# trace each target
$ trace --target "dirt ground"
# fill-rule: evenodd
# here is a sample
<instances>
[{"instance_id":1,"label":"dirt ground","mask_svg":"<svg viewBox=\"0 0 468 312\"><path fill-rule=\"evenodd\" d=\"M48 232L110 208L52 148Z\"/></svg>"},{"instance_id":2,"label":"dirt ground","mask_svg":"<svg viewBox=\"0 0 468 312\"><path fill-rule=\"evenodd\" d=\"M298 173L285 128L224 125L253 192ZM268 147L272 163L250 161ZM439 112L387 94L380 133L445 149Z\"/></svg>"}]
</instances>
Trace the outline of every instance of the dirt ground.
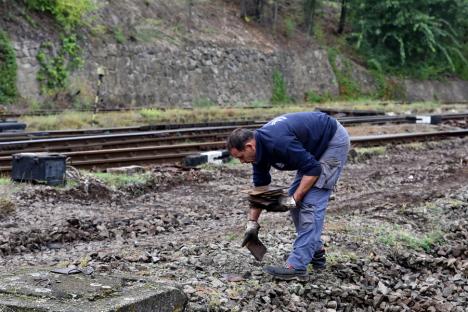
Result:
<instances>
[{"instance_id":1,"label":"dirt ground","mask_svg":"<svg viewBox=\"0 0 468 312\"><path fill-rule=\"evenodd\" d=\"M287 213L264 213L261 218L260 237L269 250L263 262L256 261L246 249L240 247L248 206L245 196L240 191L249 187L251 178L250 166L237 164L204 167L198 170L183 171L170 167L160 167L152 169L152 178L148 183L115 190L84 174L76 184L62 188L34 185L12 184L0 187L1 194L13 204L0 211L0 264L5 271L20 266L43 266L90 265L103 274L123 272L178 284L190 298L187 311L468 311L468 138L437 142L416 143L375 149L356 149L351 151L349 161L330 203L323 235L327 252L327 268L320 271L310 270L311 280L307 283L274 281L262 272L262 266L270 264L282 264L292 245L295 233L292 222ZM287 186L292 180L294 173L273 171L273 184ZM349 128L351 133L362 135L373 129Z\"/></svg>"}]
</instances>

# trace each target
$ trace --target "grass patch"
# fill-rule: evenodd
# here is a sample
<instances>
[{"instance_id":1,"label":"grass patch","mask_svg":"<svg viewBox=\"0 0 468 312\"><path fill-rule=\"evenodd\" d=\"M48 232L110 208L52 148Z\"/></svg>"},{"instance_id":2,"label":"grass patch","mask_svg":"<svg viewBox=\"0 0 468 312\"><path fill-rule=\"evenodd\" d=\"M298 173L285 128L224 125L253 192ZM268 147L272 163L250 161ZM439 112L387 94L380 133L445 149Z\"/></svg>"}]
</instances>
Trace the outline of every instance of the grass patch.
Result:
<instances>
[{"instance_id":1,"label":"grass patch","mask_svg":"<svg viewBox=\"0 0 468 312\"><path fill-rule=\"evenodd\" d=\"M415 151L422 150L426 149L426 147L425 143L421 142L412 142L414 143L409 143L404 146L409 150L413 150Z\"/></svg>"},{"instance_id":2,"label":"grass patch","mask_svg":"<svg viewBox=\"0 0 468 312\"><path fill-rule=\"evenodd\" d=\"M327 264L332 266L335 265L342 263L352 262L356 261L358 257L355 253L351 252L331 251L332 252L327 252L326 256Z\"/></svg>"},{"instance_id":3,"label":"grass patch","mask_svg":"<svg viewBox=\"0 0 468 312\"><path fill-rule=\"evenodd\" d=\"M1 198L0 196L0 217L13 213L15 210L15 204L8 198L2 196Z\"/></svg>"},{"instance_id":4,"label":"grass patch","mask_svg":"<svg viewBox=\"0 0 468 312\"><path fill-rule=\"evenodd\" d=\"M157 109L153 109L149 108L151 109L143 109L139 111L139 113L143 119L147 122L158 121L156 120L160 119L162 111Z\"/></svg>"},{"instance_id":5,"label":"grass patch","mask_svg":"<svg viewBox=\"0 0 468 312\"><path fill-rule=\"evenodd\" d=\"M354 162L359 162L364 161L373 157L385 154L386 150L386 146L379 146L375 147L365 147L352 149L349 154L350 160Z\"/></svg>"},{"instance_id":6,"label":"grass patch","mask_svg":"<svg viewBox=\"0 0 468 312\"><path fill-rule=\"evenodd\" d=\"M272 92L271 103L275 105L286 104L291 102L291 98L288 96L286 83L284 80L282 72L280 70L276 69L273 73L272 80L273 78Z\"/></svg>"},{"instance_id":7,"label":"grass patch","mask_svg":"<svg viewBox=\"0 0 468 312\"><path fill-rule=\"evenodd\" d=\"M391 225L387 224L382 226L375 229L375 233L377 236L377 241L387 246L399 248L404 247L415 250L422 250L428 252L432 249L433 246L439 243L443 242L443 234L440 230L436 229L430 232L423 234L417 234L404 229L397 225Z\"/></svg>"},{"instance_id":8,"label":"grass patch","mask_svg":"<svg viewBox=\"0 0 468 312\"><path fill-rule=\"evenodd\" d=\"M0 185L10 185L12 182L13 181L9 178L4 177L0 177Z\"/></svg>"},{"instance_id":9,"label":"grass patch","mask_svg":"<svg viewBox=\"0 0 468 312\"><path fill-rule=\"evenodd\" d=\"M199 98L194 100L192 104L194 108L207 108L216 106L216 105L213 101L208 98L204 97L205 98Z\"/></svg>"},{"instance_id":10,"label":"grass patch","mask_svg":"<svg viewBox=\"0 0 468 312\"><path fill-rule=\"evenodd\" d=\"M238 166L242 164L239 159L232 157L231 158L227 163L224 164L229 167L233 167Z\"/></svg>"},{"instance_id":11,"label":"grass patch","mask_svg":"<svg viewBox=\"0 0 468 312\"><path fill-rule=\"evenodd\" d=\"M122 29L118 27L117 27L113 29L114 37L117 43L121 44L126 43L127 39Z\"/></svg>"},{"instance_id":12,"label":"grass patch","mask_svg":"<svg viewBox=\"0 0 468 312\"><path fill-rule=\"evenodd\" d=\"M240 239L240 236L236 233L228 233L230 234L226 235L226 240L231 241L235 241Z\"/></svg>"},{"instance_id":13,"label":"grass patch","mask_svg":"<svg viewBox=\"0 0 468 312\"><path fill-rule=\"evenodd\" d=\"M150 174L145 173L141 174L128 175L124 174L104 173L88 173L94 176L109 186L118 189L127 187L131 185L142 185L147 183L151 178Z\"/></svg>"},{"instance_id":14,"label":"grass patch","mask_svg":"<svg viewBox=\"0 0 468 312\"><path fill-rule=\"evenodd\" d=\"M146 125L150 123L195 123L215 121L242 120L254 120L265 121L285 113L305 111L313 111L317 107L325 107L321 104L312 104L308 103L273 106L264 106L265 102L257 101L250 108L246 109L241 106L228 108L216 106L202 107L196 107L192 109L185 109L179 108L165 109L149 108L138 110L122 112L101 112L94 115L90 112L65 111L57 115L39 116L24 116L19 119L28 124L28 131L35 131L65 129L80 129L102 127L118 127ZM341 108L363 110L375 110L389 112L394 112L398 114L410 112L415 113L431 112L441 109L441 104L433 102L406 104L400 104L393 102L386 102L366 100L346 102L341 101L335 102L326 102L325 108ZM443 105L446 110L454 109L467 110L462 104Z\"/></svg>"}]
</instances>

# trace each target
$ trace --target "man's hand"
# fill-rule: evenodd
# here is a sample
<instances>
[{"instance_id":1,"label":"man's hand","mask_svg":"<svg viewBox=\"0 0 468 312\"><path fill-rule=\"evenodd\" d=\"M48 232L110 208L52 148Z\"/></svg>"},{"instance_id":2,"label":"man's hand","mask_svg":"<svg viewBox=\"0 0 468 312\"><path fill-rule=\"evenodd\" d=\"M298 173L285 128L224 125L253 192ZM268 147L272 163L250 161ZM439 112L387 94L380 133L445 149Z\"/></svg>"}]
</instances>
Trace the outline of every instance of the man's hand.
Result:
<instances>
[{"instance_id":1,"label":"man's hand","mask_svg":"<svg viewBox=\"0 0 468 312\"><path fill-rule=\"evenodd\" d=\"M258 239L258 235L260 227L260 226L257 221L248 221L245 232L244 233L244 238L241 246L244 247L247 243L249 241L253 239Z\"/></svg>"},{"instance_id":2,"label":"man's hand","mask_svg":"<svg viewBox=\"0 0 468 312\"><path fill-rule=\"evenodd\" d=\"M292 209L297 207L297 203L293 196L282 196L281 198L280 196L279 203L280 205L288 209Z\"/></svg>"}]
</instances>

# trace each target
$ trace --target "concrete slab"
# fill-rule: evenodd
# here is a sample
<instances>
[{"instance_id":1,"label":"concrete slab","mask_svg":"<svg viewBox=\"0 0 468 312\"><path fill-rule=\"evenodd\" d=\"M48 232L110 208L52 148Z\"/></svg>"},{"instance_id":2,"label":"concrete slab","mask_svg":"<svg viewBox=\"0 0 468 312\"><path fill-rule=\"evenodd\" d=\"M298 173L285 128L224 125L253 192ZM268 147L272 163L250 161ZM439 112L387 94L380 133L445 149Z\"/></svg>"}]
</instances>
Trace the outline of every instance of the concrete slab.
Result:
<instances>
[{"instance_id":1,"label":"concrete slab","mask_svg":"<svg viewBox=\"0 0 468 312\"><path fill-rule=\"evenodd\" d=\"M17 271L0 274L0 312L20 311L49 312L67 312L116 311L123 312L130 311L134 312L167 311L184 311L187 301L187 297L182 291L175 287L162 284L155 281L124 276L90 275L79 274L65 275L53 273L46 269L22 269Z\"/></svg>"}]
</instances>

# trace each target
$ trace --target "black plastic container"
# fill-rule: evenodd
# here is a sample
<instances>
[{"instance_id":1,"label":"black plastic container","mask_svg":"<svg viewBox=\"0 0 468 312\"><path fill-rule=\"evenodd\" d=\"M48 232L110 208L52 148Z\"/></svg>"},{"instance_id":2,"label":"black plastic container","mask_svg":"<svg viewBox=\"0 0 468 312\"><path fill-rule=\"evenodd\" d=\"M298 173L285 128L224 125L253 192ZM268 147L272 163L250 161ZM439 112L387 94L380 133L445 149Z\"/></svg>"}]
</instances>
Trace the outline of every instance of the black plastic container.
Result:
<instances>
[{"instance_id":1,"label":"black plastic container","mask_svg":"<svg viewBox=\"0 0 468 312\"><path fill-rule=\"evenodd\" d=\"M21 123L14 121L11 121L7 122L0 122L0 132L21 132L25 130L26 126L26 124L25 123Z\"/></svg>"},{"instance_id":2,"label":"black plastic container","mask_svg":"<svg viewBox=\"0 0 468 312\"><path fill-rule=\"evenodd\" d=\"M66 163L66 159L64 155L53 153L20 153L12 155L12 165L11 178L15 181L25 182L44 183L50 185L61 185L65 184Z\"/></svg>"}]
</instances>

